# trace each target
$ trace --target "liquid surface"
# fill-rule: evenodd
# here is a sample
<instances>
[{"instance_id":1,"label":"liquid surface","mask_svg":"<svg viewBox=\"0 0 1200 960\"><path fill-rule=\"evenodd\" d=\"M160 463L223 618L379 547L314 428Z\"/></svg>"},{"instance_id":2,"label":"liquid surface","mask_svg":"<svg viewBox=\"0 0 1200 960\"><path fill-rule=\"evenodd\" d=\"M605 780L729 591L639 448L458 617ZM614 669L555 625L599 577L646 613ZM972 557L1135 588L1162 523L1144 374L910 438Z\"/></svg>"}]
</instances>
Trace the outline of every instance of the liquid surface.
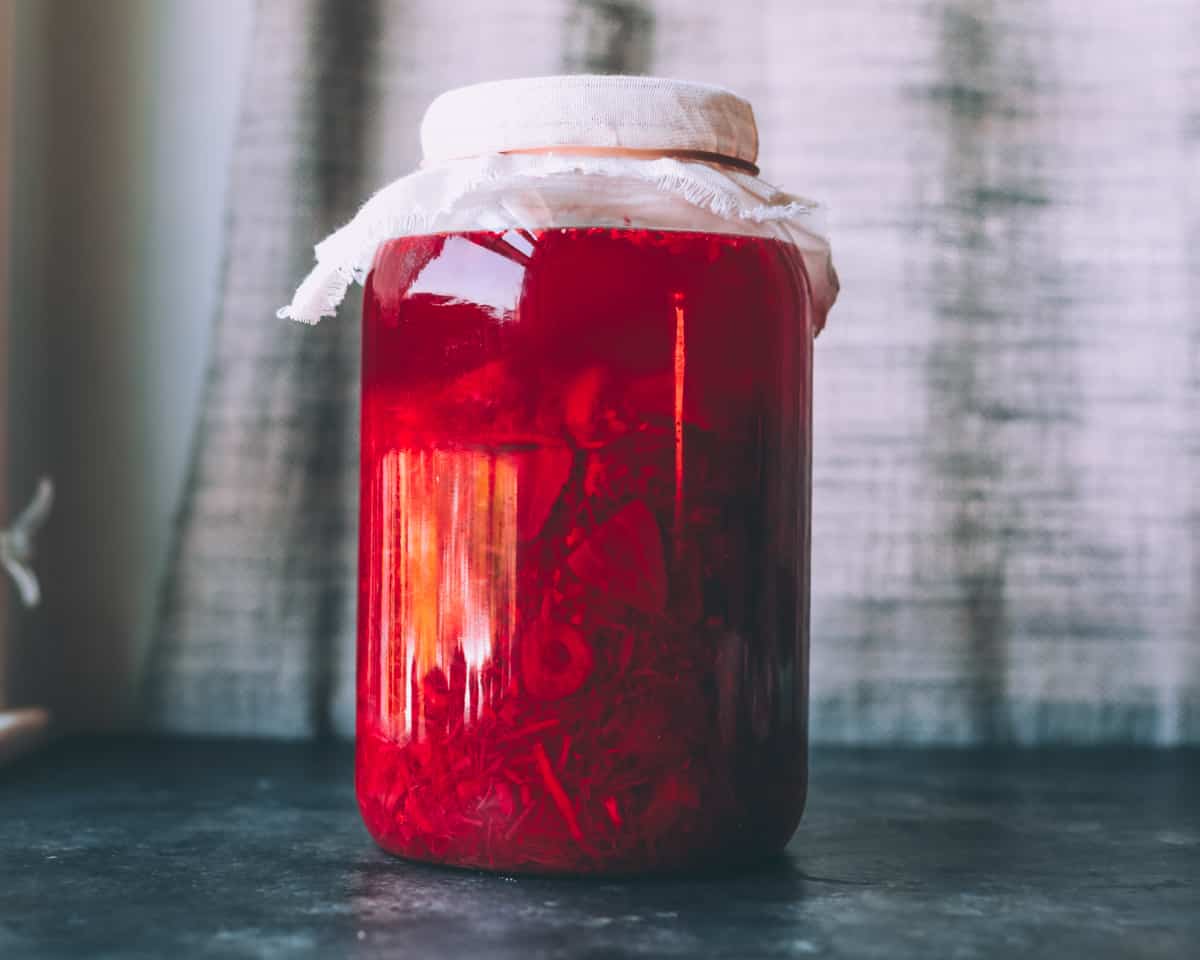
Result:
<instances>
[{"instance_id":1,"label":"liquid surface","mask_svg":"<svg viewBox=\"0 0 1200 960\"><path fill-rule=\"evenodd\" d=\"M802 267L793 248L774 241L694 233L574 229L538 232L474 233L398 239L382 247L367 286L364 309L358 748L357 787L365 822L381 846L406 856L467 866L553 872L636 872L765 853L786 843L803 809L806 771L809 411L812 332Z\"/></svg>"}]
</instances>

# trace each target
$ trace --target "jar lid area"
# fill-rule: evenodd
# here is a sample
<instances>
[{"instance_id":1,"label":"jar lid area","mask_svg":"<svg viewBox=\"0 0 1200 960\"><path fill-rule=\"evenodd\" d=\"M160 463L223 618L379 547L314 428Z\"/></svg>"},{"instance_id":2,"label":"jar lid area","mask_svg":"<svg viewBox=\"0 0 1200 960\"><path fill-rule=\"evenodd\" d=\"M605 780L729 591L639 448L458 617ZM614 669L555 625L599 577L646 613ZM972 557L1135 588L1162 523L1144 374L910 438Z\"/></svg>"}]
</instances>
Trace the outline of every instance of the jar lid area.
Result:
<instances>
[{"instance_id":1,"label":"jar lid area","mask_svg":"<svg viewBox=\"0 0 1200 960\"><path fill-rule=\"evenodd\" d=\"M564 147L709 154L753 165L757 159L759 136L750 102L721 87L663 78L626 76L569 75L494 81L451 90L437 97L426 110L420 131L425 164L473 156Z\"/></svg>"}]
</instances>

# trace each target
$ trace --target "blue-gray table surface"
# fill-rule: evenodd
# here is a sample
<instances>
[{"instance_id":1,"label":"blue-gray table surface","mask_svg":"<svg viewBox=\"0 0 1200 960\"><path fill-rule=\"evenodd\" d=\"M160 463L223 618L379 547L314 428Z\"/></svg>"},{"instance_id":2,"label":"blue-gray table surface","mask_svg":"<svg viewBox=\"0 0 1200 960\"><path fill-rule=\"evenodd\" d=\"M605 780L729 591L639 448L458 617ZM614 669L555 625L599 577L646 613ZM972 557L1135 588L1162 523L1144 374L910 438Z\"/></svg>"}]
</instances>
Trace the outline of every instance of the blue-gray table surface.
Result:
<instances>
[{"instance_id":1,"label":"blue-gray table surface","mask_svg":"<svg viewBox=\"0 0 1200 960\"><path fill-rule=\"evenodd\" d=\"M781 859L750 872L639 881L586 881L487 875L421 866L391 858L372 845L355 812L350 747L257 742L81 739L65 741L0 774L0 955L7 959L62 956L151 957L747 957L806 956L907 958L1016 956L1189 957L1200 943L1200 753L1105 750L975 752L825 749L813 756L810 802L803 824Z\"/></svg>"}]
</instances>

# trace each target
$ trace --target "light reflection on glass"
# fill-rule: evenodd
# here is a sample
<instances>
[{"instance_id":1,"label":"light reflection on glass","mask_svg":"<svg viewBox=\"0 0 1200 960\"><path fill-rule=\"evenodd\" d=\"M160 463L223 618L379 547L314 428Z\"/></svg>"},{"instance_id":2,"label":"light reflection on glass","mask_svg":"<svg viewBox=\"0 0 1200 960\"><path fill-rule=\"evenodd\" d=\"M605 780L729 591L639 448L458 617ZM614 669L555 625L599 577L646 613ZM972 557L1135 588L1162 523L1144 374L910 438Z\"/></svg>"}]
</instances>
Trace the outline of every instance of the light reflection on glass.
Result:
<instances>
[{"instance_id":1,"label":"light reflection on glass","mask_svg":"<svg viewBox=\"0 0 1200 960\"><path fill-rule=\"evenodd\" d=\"M479 715L483 693L483 672L498 644L511 638L515 630L517 541L517 466L511 456L456 450L392 450L381 458L382 520L380 615L380 722L392 738L423 737L422 680L435 668L450 682L452 662L460 651L465 662L464 725Z\"/></svg>"},{"instance_id":2,"label":"light reflection on glass","mask_svg":"<svg viewBox=\"0 0 1200 960\"><path fill-rule=\"evenodd\" d=\"M450 304L474 304L502 323L511 320L521 293L528 256L501 238L490 246L459 237L446 237L442 256L432 258L408 289L408 295L426 294L444 298ZM533 248L513 230L504 237L516 240L531 252Z\"/></svg>"}]
</instances>

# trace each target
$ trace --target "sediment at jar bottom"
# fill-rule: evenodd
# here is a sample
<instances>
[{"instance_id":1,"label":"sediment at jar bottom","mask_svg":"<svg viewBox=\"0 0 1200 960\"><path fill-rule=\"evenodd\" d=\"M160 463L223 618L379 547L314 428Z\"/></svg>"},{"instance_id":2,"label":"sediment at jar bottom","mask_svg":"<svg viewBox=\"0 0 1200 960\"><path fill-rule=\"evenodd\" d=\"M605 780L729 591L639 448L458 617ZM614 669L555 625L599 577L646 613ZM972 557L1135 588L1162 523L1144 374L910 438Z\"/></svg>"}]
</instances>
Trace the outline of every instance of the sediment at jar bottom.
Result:
<instances>
[{"instance_id":1,"label":"sediment at jar bottom","mask_svg":"<svg viewBox=\"0 0 1200 960\"><path fill-rule=\"evenodd\" d=\"M628 800L624 810L610 798L599 803L606 821L599 824L587 798L567 792L576 788L567 770L544 781L543 764L554 767L549 748L536 745L529 750L528 780L503 775L493 784L457 783L447 808L430 806L436 792L379 786L378 770L413 764L405 746L380 741L360 747L357 795L364 822L373 839L386 851L406 859L488 871L574 875L632 875L751 865L781 852L794 832L804 807L804 770L799 770L785 783L748 785L732 806L721 807L730 797L707 797L694 782L673 775L647 787L645 807Z\"/></svg>"}]
</instances>

